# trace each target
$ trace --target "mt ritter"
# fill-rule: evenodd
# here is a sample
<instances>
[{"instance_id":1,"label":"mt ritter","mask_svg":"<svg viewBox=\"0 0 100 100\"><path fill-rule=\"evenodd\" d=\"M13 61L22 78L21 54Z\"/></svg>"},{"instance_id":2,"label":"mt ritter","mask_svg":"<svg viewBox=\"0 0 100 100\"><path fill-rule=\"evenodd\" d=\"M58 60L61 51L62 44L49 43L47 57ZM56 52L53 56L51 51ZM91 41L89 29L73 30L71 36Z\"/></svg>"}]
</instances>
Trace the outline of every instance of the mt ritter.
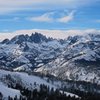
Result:
<instances>
[{"instance_id":1,"label":"mt ritter","mask_svg":"<svg viewBox=\"0 0 100 100\"><path fill-rule=\"evenodd\" d=\"M46 75L52 75L56 77L61 79L66 80L82 81L89 82L93 83L100 84L100 35L98 34L79 35L75 36L69 36L68 38L64 39L58 39L48 38L39 33L33 33L35 34L31 34L31 36L27 35L20 35L16 36L10 40L8 39L6 39L1 42L0 43L0 68L9 70L20 71L33 72L37 72Z\"/></svg>"}]
</instances>

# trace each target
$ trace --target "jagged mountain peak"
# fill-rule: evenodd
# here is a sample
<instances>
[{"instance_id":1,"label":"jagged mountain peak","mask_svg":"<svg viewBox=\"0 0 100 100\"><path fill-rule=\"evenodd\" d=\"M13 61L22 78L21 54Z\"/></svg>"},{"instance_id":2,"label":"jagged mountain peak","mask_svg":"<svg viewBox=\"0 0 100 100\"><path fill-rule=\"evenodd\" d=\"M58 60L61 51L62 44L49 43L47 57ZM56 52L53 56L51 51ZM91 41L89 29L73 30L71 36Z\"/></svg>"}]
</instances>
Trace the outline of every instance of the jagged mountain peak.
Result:
<instances>
[{"instance_id":1,"label":"jagged mountain peak","mask_svg":"<svg viewBox=\"0 0 100 100\"><path fill-rule=\"evenodd\" d=\"M16 44L20 44L24 42L32 42L37 43L46 42L54 40L53 38L48 38L44 35L40 33L36 32L34 33L33 33L30 35L26 34L25 36L24 34L18 35L12 38L11 40L7 39L6 39L1 42L1 44L6 44L4 43L9 44L13 43Z\"/></svg>"},{"instance_id":2,"label":"jagged mountain peak","mask_svg":"<svg viewBox=\"0 0 100 100\"><path fill-rule=\"evenodd\" d=\"M29 38L29 36L27 35L25 35L21 34L23 35L18 35L12 38L9 43L14 43L19 44L23 42L26 42Z\"/></svg>"},{"instance_id":3,"label":"jagged mountain peak","mask_svg":"<svg viewBox=\"0 0 100 100\"><path fill-rule=\"evenodd\" d=\"M39 33L35 32L35 34L32 33L31 37L30 35L30 41L35 43L39 43L43 41L47 42L48 40L49 39L45 36Z\"/></svg>"},{"instance_id":4,"label":"jagged mountain peak","mask_svg":"<svg viewBox=\"0 0 100 100\"><path fill-rule=\"evenodd\" d=\"M9 41L9 39L5 39L0 43L3 44L7 44Z\"/></svg>"}]
</instances>

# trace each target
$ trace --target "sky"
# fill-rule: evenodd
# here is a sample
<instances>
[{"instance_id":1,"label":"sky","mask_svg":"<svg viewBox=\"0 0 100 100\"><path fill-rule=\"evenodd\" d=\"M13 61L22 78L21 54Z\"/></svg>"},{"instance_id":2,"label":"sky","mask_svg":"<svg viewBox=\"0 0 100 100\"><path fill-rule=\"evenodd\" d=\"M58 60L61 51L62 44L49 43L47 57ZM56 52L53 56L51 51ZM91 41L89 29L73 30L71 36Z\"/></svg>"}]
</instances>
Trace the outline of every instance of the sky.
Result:
<instances>
[{"instance_id":1,"label":"sky","mask_svg":"<svg viewBox=\"0 0 100 100\"><path fill-rule=\"evenodd\" d=\"M100 0L0 0L0 35L7 33L11 33L13 34L22 30L25 32L28 32L24 30L32 30L43 31L43 32L49 30L47 31L55 30L52 32L58 32L59 35L61 31L64 33L66 33L63 31L71 31L73 32L75 30L85 30L83 31L89 30L93 30L99 31L100 29Z\"/></svg>"}]
</instances>

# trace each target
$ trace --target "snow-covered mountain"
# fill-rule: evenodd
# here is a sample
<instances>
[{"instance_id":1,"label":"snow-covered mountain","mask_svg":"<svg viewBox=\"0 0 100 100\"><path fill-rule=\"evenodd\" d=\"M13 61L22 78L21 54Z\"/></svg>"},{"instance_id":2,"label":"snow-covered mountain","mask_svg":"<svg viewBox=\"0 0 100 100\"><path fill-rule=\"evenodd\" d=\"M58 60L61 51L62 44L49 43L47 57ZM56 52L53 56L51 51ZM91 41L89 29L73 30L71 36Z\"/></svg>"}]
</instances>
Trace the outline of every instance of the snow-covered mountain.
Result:
<instances>
[{"instance_id":1,"label":"snow-covered mountain","mask_svg":"<svg viewBox=\"0 0 100 100\"><path fill-rule=\"evenodd\" d=\"M100 84L100 35L93 35L89 34L84 36L79 36L69 37L66 41L68 42L69 40L69 44L67 44L60 56L59 56L54 60L47 64L35 70L37 72L41 72L45 74L50 74L65 80L67 79L71 80L80 81L85 81Z\"/></svg>"},{"instance_id":2,"label":"snow-covered mountain","mask_svg":"<svg viewBox=\"0 0 100 100\"><path fill-rule=\"evenodd\" d=\"M5 40L1 42L0 47L0 63L1 67L6 67L17 68L19 67L23 69L24 68L25 70L28 66L29 68L30 69L36 67L40 67L38 66L43 65L49 62L54 59L59 55L60 55L60 53L63 49L64 45L65 44L61 45L63 41L59 41L51 38L47 38L44 36L40 34L36 33L30 36L26 35L21 35L17 36L10 40L5 39Z\"/></svg>"},{"instance_id":3,"label":"snow-covered mountain","mask_svg":"<svg viewBox=\"0 0 100 100\"><path fill-rule=\"evenodd\" d=\"M39 72L45 74L50 74L63 79L66 80L66 79L73 80L82 81L86 81L100 84L100 40L100 35L98 34L89 34L82 36L72 36L74 37L69 36L67 39L63 40L59 40L51 38L48 38L39 33L35 33L30 36L26 35L20 35L15 37L10 40L6 39L1 42L0 45L0 66L1 68L12 69L16 71L32 71Z\"/></svg>"}]
</instances>

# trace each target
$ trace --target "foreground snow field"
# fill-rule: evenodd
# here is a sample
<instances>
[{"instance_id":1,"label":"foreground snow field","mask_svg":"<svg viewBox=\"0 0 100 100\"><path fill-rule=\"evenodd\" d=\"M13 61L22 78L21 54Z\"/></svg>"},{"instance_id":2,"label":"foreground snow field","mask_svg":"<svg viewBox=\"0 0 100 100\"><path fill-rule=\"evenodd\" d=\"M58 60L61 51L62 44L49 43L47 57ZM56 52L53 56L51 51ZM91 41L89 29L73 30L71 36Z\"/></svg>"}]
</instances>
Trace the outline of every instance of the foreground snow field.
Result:
<instances>
[{"instance_id":1,"label":"foreground snow field","mask_svg":"<svg viewBox=\"0 0 100 100\"><path fill-rule=\"evenodd\" d=\"M20 95L20 91L15 89L9 88L8 89L8 85L7 87L4 83L0 82L0 91L3 95L5 99L9 96L13 98L16 96L19 98L21 94Z\"/></svg>"},{"instance_id":2,"label":"foreground snow field","mask_svg":"<svg viewBox=\"0 0 100 100\"><path fill-rule=\"evenodd\" d=\"M18 83L22 85L22 86L31 90L35 89L36 87L39 91L39 86L40 84L44 84L50 87L51 88L57 89L57 86L56 85L52 85L52 84L47 82L46 80L34 75L28 75L27 73L21 72L14 72L2 70L0 70L0 91L3 95L4 98L7 98L8 96L15 97L15 96L19 97L20 95L20 91L15 89L9 88L8 87L9 84L12 80L13 85L17 84ZM65 92L67 96L68 95L78 97L78 96L71 93ZM10 78L7 78L8 75Z\"/></svg>"}]
</instances>

